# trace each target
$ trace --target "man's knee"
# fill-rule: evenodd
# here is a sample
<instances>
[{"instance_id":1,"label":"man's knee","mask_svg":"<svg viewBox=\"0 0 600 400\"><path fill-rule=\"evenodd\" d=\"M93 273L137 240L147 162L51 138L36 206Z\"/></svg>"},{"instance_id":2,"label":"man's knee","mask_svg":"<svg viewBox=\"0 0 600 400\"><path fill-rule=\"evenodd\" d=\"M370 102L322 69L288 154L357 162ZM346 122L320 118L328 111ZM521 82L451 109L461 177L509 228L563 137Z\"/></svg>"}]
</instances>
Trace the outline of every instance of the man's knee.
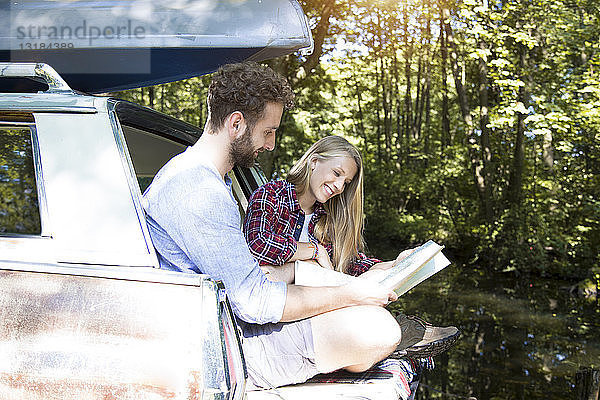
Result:
<instances>
[{"instance_id":1,"label":"man's knee","mask_svg":"<svg viewBox=\"0 0 600 400\"><path fill-rule=\"evenodd\" d=\"M391 314L383 308L375 306L359 306L340 309L316 316L311 319L317 366L320 372L328 372L340 368L346 368L352 371L363 371L386 357L394 351L401 338L401 332L399 326Z\"/></svg>"},{"instance_id":2,"label":"man's knee","mask_svg":"<svg viewBox=\"0 0 600 400\"><path fill-rule=\"evenodd\" d=\"M352 340L353 344L362 355L359 359L360 363L347 366L346 369L352 372L361 372L366 370L376 363L387 357L395 350L401 339L401 331L399 326L394 317L384 308L373 306L369 306L354 310L357 318Z\"/></svg>"},{"instance_id":3,"label":"man's knee","mask_svg":"<svg viewBox=\"0 0 600 400\"><path fill-rule=\"evenodd\" d=\"M376 306L358 306L343 309L337 314L335 319L330 322L330 326L338 332L344 331L345 340L354 345L364 349L371 349L375 351L394 351L401 338L401 331L399 326L395 319L386 309Z\"/></svg>"}]
</instances>

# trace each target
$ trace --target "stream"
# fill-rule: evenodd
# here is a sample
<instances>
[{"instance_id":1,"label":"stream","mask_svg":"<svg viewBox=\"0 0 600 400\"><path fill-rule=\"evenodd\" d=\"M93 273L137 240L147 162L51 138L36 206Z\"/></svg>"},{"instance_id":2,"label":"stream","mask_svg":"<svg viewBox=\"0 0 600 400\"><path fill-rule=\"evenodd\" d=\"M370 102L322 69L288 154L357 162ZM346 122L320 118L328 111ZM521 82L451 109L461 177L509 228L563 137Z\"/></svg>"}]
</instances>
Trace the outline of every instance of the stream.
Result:
<instances>
[{"instance_id":1,"label":"stream","mask_svg":"<svg viewBox=\"0 0 600 400\"><path fill-rule=\"evenodd\" d=\"M417 395L417 399L466 399L473 397L479 400L520 399L574 399L575 375L578 369L585 367L600 368L600 310L595 300L578 296L569 290L572 283L540 278L528 278L478 272L454 264L411 290L390 306L392 312L400 310L408 314L415 314L438 326L455 325L463 332L457 344L447 352L435 358L436 369L426 372Z\"/></svg>"}]
</instances>

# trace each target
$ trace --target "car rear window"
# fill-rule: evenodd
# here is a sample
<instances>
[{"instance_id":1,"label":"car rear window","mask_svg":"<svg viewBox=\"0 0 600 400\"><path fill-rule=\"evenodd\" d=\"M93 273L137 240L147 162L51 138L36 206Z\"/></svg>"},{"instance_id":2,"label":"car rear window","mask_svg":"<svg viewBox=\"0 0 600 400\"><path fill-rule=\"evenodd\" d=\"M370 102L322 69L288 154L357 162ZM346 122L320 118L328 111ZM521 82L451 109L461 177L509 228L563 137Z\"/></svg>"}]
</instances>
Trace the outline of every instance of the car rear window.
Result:
<instances>
[{"instance_id":1,"label":"car rear window","mask_svg":"<svg viewBox=\"0 0 600 400\"><path fill-rule=\"evenodd\" d=\"M3 121L0 127L0 234L20 234L41 235L41 226L33 151L32 128L26 124L18 124L12 125Z\"/></svg>"}]
</instances>

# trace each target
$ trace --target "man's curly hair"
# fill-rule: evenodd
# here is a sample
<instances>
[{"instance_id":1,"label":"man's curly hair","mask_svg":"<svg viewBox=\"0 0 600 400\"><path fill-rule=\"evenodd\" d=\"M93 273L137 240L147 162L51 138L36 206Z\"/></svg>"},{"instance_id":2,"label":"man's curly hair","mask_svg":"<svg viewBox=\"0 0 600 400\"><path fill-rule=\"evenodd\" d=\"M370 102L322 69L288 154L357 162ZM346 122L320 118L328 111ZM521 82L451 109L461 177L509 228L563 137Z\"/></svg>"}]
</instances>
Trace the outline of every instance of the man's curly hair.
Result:
<instances>
[{"instance_id":1,"label":"man's curly hair","mask_svg":"<svg viewBox=\"0 0 600 400\"><path fill-rule=\"evenodd\" d=\"M231 113L238 111L242 113L250 130L264 115L265 108L267 103L279 103L286 109L292 108L294 95L286 79L276 73L270 68L254 62L241 63L224 65L212 76L212 80L208 90L209 130L214 133L222 127L226 119Z\"/></svg>"}]
</instances>

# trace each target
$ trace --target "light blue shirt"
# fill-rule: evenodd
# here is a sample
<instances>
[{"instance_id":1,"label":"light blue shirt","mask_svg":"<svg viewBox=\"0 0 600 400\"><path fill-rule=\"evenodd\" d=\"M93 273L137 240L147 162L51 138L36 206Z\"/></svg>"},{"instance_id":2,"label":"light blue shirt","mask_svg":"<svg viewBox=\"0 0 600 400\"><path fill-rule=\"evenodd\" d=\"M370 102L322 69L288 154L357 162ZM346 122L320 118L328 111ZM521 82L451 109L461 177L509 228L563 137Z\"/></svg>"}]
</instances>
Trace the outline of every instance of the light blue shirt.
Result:
<instances>
[{"instance_id":1,"label":"light blue shirt","mask_svg":"<svg viewBox=\"0 0 600 400\"><path fill-rule=\"evenodd\" d=\"M212 279L222 281L225 287L234 312L238 317L247 322L261 324L281 321L285 304L287 285L282 282L272 282L268 280L249 251L246 241L240 229L241 220L237 203L233 196L229 177L224 181L215 166L203 156L202 151L195 147L190 147L183 153L170 160L158 173L144 195L143 203L153 244L157 252L161 268L188 273L203 273L209 275Z\"/></svg>"}]
</instances>

